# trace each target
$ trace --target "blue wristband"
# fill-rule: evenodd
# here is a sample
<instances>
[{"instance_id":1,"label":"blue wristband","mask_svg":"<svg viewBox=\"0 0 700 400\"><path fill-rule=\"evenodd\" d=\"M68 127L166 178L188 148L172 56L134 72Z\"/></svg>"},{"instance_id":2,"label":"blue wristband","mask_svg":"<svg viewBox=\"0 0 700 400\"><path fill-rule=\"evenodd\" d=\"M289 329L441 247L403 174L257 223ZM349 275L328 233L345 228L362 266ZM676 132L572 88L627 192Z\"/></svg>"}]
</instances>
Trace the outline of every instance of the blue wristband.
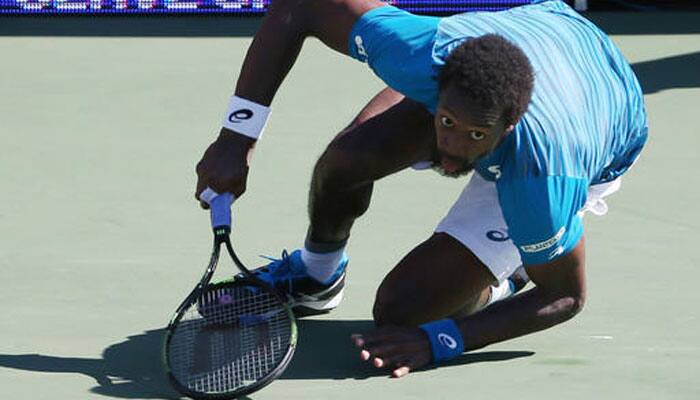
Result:
<instances>
[{"instance_id":1,"label":"blue wristband","mask_svg":"<svg viewBox=\"0 0 700 400\"><path fill-rule=\"evenodd\" d=\"M444 319L420 325L420 327L427 335L431 346L433 362L441 362L458 356L464 352L464 345L461 333L453 319Z\"/></svg>"}]
</instances>

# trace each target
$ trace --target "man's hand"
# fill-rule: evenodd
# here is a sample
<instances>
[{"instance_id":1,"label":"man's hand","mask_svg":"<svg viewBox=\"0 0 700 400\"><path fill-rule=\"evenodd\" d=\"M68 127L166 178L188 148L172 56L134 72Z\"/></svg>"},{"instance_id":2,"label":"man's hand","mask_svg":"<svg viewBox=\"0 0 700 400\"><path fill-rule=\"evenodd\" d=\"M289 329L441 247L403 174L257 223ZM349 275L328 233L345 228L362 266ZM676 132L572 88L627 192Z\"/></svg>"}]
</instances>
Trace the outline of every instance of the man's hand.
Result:
<instances>
[{"instance_id":1,"label":"man's hand","mask_svg":"<svg viewBox=\"0 0 700 400\"><path fill-rule=\"evenodd\" d=\"M208 187L219 193L229 192L238 198L245 192L249 165L249 160L256 141L248 137L233 132L223 128L219 136L207 149L196 167L198 178L195 196L198 200L202 191ZM205 210L209 206L200 200L200 204Z\"/></svg>"},{"instance_id":2,"label":"man's hand","mask_svg":"<svg viewBox=\"0 0 700 400\"><path fill-rule=\"evenodd\" d=\"M393 377L399 378L418 368L428 365L432 359L430 344L425 333L419 327L408 327L386 326L369 333L363 334L355 334L351 336L355 346L361 349L360 356L363 361L371 361L376 368L391 368Z\"/></svg>"}]
</instances>

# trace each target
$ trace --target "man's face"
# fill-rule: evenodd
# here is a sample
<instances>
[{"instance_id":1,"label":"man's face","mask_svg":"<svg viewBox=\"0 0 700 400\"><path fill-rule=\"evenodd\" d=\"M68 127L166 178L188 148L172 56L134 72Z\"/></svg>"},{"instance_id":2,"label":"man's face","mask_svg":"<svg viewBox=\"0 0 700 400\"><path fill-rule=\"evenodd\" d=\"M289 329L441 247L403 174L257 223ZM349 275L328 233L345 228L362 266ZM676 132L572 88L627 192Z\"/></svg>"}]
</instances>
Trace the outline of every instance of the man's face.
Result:
<instances>
[{"instance_id":1,"label":"man's face","mask_svg":"<svg viewBox=\"0 0 700 400\"><path fill-rule=\"evenodd\" d=\"M468 99L461 88L456 85L449 85L440 92L439 101L434 121L437 137L437 152L434 169L446 176L457 177L464 175L472 170L476 161L490 152L498 145L506 134L512 130L512 126L506 127L502 119L500 110L486 110L477 106L475 101Z\"/></svg>"}]
</instances>

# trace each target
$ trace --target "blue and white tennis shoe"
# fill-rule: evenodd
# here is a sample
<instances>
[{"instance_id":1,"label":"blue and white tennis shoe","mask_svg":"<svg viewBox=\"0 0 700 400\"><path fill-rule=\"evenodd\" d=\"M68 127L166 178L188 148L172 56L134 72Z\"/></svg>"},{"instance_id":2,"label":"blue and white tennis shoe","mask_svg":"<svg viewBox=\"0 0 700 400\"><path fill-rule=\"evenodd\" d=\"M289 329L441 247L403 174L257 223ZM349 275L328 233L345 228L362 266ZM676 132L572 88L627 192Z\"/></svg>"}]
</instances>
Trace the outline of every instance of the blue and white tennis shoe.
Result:
<instances>
[{"instance_id":1,"label":"blue and white tennis shoe","mask_svg":"<svg viewBox=\"0 0 700 400\"><path fill-rule=\"evenodd\" d=\"M255 276L268 283L284 293L289 295L295 316L300 317L326 313L337 307L343 297L347 263L349 258L344 257L334 273L326 282L321 282L308 275L306 267L301 259L301 250L295 250L290 254L284 249L280 259L265 257L271 261L268 265L255 269L251 271ZM235 279L245 279L244 274L238 274Z\"/></svg>"}]
</instances>

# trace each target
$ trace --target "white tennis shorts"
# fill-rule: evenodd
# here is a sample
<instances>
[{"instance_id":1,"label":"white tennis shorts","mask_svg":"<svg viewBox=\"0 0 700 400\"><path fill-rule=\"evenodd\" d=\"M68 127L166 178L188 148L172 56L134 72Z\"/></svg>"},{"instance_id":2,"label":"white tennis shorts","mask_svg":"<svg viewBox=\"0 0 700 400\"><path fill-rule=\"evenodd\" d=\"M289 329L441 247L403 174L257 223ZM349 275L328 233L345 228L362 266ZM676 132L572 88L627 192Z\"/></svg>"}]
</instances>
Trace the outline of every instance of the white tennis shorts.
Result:
<instances>
[{"instance_id":1,"label":"white tennis shorts","mask_svg":"<svg viewBox=\"0 0 700 400\"><path fill-rule=\"evenodd\" d=\"M490 240L489 237L500 239L508 239L507 228L498 199L496 186L495 182L489 182L474 172L469 182L447 214L438 225L435 231L439 233L446 233L458 240L471 251L485 264L500 283L509 277L522 263L518 250L512 240ZM608 207L604 200L605 197L619 190L621 183L621 177L613 181L589 187L587 201L579 213L581 217L586 211L601 216L607 213Z\"/></svg>"}]
</instances>

